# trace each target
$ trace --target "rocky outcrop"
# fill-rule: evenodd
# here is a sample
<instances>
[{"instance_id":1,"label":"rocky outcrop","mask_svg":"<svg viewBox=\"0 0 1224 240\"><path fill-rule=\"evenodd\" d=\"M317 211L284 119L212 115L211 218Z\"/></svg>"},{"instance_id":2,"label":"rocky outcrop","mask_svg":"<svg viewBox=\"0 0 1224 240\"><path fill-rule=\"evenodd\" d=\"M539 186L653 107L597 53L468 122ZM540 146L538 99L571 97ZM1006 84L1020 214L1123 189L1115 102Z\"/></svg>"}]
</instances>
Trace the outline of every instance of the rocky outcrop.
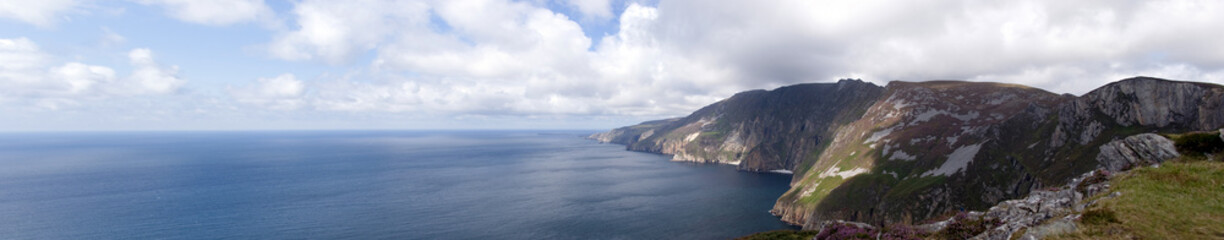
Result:
<instances>
[{"instance_id":1,"label":"rocky outcrop","mask_svg":"<svg viewBox=\"0 0 1224 240\"><path fill-rule=\"evenodd\" d=\"M1153 126L1158 128L1175 127L1182 127L1198 129L1213 129L1224 124L1224 90L1215 85L1191 82L1183 82L1144 77L1137 77L1104 86L1086 94L1077 100L1111 117L1114 122L1122 126Z\"/></svg>"},{"instance_id":2,"label":"rocky outcrop","mask_svg":"<svg viewBox=\"0 0 1224 240\"><path fill-rule=\"evenodd\" d=\"M1150 165L1158 167L1161 163L1181 156L1173 146L1173 141L1156 134L1140 134L1109 142L1101 147L1109 146L1126 149L1119 152L1101 152L1097 158L1115 163L1103 163L1101 168L1079 175L1061 186L1045 188L1033 191L1023 198L1002 201L985 211L959 212L956 216L929 223L908 227L935 238L947 238L959 235L969 239L986 239L997 240L1020 239L1040 239L1050 236L1070 233L1078 231L1081 218L1085 215L1085 211L1100 201L1122 196L1122 192L1103 193L1111 192L1111 179L1117 174L1136 168ZM846 222L833 220L823 220L815 226L828 226L832 224L847 224ZM877 229L878 227L862 223L849 224L859 229ZM1124 168L1108 169L1117 166L1129 166ZM973 231L965 226L974 226Z\"/></svg>"},{"instance_id":3,"label":"rocky outcrop","mask_svg":"<svg viewBox=\"0 0 1224 240\"><path fill-rule=\"evenodd\" d=\"M841 219L879 224L919 220L941 214L944 210L968 208L977 202L991 202L1015 197L1027 192L1035 182L1023 169L1028 168L1023 162L1005 158L985 158L1000 148L1007 148L1010 141L1000 138L1001 130L1028 127L1019 124L1033 123L1029 119L1044 119L1064 97L1038 89L1008 84L944 81L929 82L892 82L886 88L885 97L868 109L861 119L843 127L822 154L813 169L801 178L795 188L781 197L774 209L774 213L793 214L796 205L814 209L794 223L811 228L826 220ZM982 174L996 172L1015 174L987 176ZM983 171L976 168L991 168L992 171ZM825 173L853 173L857 174L829 174ZM965 184L974 182L990 184Z\"/></svg>"},{"instance_id":4,"label":"rocky outcrop","mask_svg":"<svg viewBox=\"0 0 1224 240\"><path fill-rule=\"evenodd\" d=\"M1156 164L1181 156L1173 146L1173 141L1156 134L1141 134L1109 142L1101 147L1103 151L1096 157L1101 163L1102 168L1081 175L1059 188L1047 190L1035 190L1023 199L1003 201L979 216L983 218L997 220L1002 223L973 239L1015 239L1013 235L1022 230L1026 230L1019 239L1039 239L1052 234L1066 233L1076 229L1076 222L1086 208L1100 200L1120 196L1119 192L1089 201L1087 197L1109 191L1110 185L1108 179L1114 174L1137 167Z\"/></svg>"},{"instance_id":5,"label":"rocky outcrop","mask_svg":"<svg viewBox=\"0 0 1224 240\"><path fill-rule=\"evenodd\" d=\"M653 135L655 128L669 125L681 119L675 118L673 119L669 119L649 121L632 126L619 128L604 132L596 133L588 136L588 139L592 139L604 143L614 143L627 145L631 145L645 138Z\"/></svg>"},{"instance_id":6,"label":"rocky outcrop","mask_svg":"<svg viewBox=\"0 0 1224 240\"><path fill-rule=\"evenodd\" d=\"M1142 166L1160 163L1168 159L1179 157L1180 155L1174 145L1173 141L1158 135L1149 133L1147 134L1141 134L1110 142L1100 146L1096 159L1104 169L1116 172L1126 170L1136 166Z\"/></svg>"},{"instance_id":7,"label":"rocky outcrop","mask_svg":"<svg viewBox=\"0 0 1224 240\"><path fill-rule=\"evenodd\" d=\"M998 220L1001 224L973 238L974 239L991 239L1003 240L1012 239L1013 235L1019 231L1044 225L1051 226L1065 226L1069 223L1072 231L1074 227L1074 221L1085 208L1093 203L1085 201L1085 197L1109 190L1109 183L1100 179L1108 179L1110 171L1092 171L1080 176L1061 188L1053 190L1040 190L1034 191L1022 199L1004 201L980 215L981 218ZM1054 232L1048 230L1040 231L1026 231L1022 239L1039 239ZM1050 221L1058 216L1063 218L1052 221Z\"/></svg>"},{"instance_id":8,"label":"rocky outcrop","mask_svg":"<svg viewBox=\"0 0 1224 240\"><path fill-rule=\"evenodd\" d=\"M815 161L812 153L818 150L831 136L836 127L859 118L865 108L876 101L884 88L859 80L842 80L836 83L803 84L784 87L769 91L757 90L743 92L694 112L688 116L663 122L655 121L614 129L608 132L595 134L589 137L605 142L625 144L629 150L673 155L673 160L737 165L739 169L748 171L795 170L805 161Z\"/></svg>"},{"instance_id":9,"label":"rocky outcrop","mask_svg":"<svg viewBox=\"0 0 1224 240\"><path fill-rule=\"evenodd\" d=\"M771 212L791 223L811 228L836 219L874 224L911 223L961 209L985 211L1001 201L1025 197L1036 190L1062 185L1084 173L1101 167L1120 169L1149 163L1146 159L1169 156L1168 143L1149 136L1128 136L1154 132L1181 132L1215 130L1224 127L1224 86L1141 77L1114 82L1081 96L1061 95L1021 85L959 81L891 82L885 88L855 80L844 80L837 83L795 85L768 91L759 90L743 92L678 119L645 123L591 136L602 141L625 144L629 150L672 154L674 160L734 164L749 171L793 170L792 188L781 197Z\"/></svg>"},{"instance_id":10,"label":"rocky outcrop","mask_svg":"<svg viewBox=\"0 0 1224 240\"><path fill-rule=\"evenodd\" d=\"M1082 97L1055 94L1016 85L956 82L890 83L882 100L871 108L862 118L841 130L810 172L779 200L773 212L794 214L781 207L816 206L806 217L791 217L807 229L824 220L841 219L878 224L909 223L960 209L983 210L1003 200L1021 197L1035 190L1063 184L1084 172L1103 166L1127 166L1146 163L1134 159L1166 156L1174 152L1169 141L1142 135L1128 141L1111 142L1138 133L1160 131L1181 132L1217 128L1212 116L1224 111L1205 101L1215 101L1224 86L1143 78L1134 78L1113 83ZM866 173L849 178L823 177L814 173L849 170L856 168L871 169ZM1148 118L1160 109L1196 109L1197 114L1169 114ZM1168 98L1142 100L1120 97L1126 93ZM1135 151L1157 143L1165 150L1149 152Z\"/></svg>"},{"instance_id":11,"label":"rocky outcrop","mask_svg":"<svg viewBox=\"0 0 1224 240\"><path fill-rule=\"evenodd\" d=\"M1081 145L1087 144L1107 126L1117 129L1188 130L1209 130L1224 126L1224 88L1218 85L1202 83L1174 81L1145 77L1136 77L1109 84L1090 92L1067 103L1060 107L1058 127L1053 135L1051 147L1059 147L1068 142L1076 142Z\"/></svg>"}]
</instances>

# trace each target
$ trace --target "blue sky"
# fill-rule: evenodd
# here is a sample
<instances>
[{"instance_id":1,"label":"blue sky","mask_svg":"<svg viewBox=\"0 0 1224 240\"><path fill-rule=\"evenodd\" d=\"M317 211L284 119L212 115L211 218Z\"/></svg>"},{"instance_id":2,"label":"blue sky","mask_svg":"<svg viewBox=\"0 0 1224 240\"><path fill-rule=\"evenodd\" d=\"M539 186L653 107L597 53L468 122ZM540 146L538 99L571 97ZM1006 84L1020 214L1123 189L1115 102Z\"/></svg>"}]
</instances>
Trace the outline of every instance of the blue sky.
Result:
<instances>
[{"instance_id":1,"label":"blue sky","mask_svg":"<svg viewBox=\"0 0 1224 240\"><path fill-rule=\"evenodd\" d=\"M1062 93L1081 94L1105 83L1137 75L1224 84L1224 30L1224 4L1216 1L1013 1L993 3L954 1L754 1L510 0L394 1L133 0L129 1L54 0L32 1L0 0L0 131L326 129L605 129L658 118L681 116L740 91L808 82L830 82L842 78L860 78L882 85L892 80L916 81L942 79L1020 83Z\"/></svg>"}]
</instances>

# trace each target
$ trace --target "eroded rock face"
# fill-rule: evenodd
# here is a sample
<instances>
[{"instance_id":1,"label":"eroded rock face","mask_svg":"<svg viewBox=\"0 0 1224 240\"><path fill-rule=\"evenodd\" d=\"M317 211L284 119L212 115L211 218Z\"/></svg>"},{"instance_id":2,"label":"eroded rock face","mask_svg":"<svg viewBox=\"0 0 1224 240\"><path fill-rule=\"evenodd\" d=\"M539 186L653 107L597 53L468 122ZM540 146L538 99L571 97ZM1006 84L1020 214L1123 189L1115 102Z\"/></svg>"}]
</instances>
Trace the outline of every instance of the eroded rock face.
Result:
<instances>
[{"instance_id":1,"label":"eroded rock face","mask_svg":"<svg viewBox=\"0 0 1224 240\"><path fill-rule=\"evenodd\" d=\"M589 136L586 138L596 140L603 143L613 143L627 145L631 145L643 139L642 136L648 136L653 135L654 130L659 127L668 125L680 120L679 118L658 120L644 122L637 125L614 129L607 132L596 133Z\"/></svg>"},{"instance_id":2,"label":"eroded rock face","mask_svg":"<svg viewBox=\"0 0 1224 240\"><path fill-rule=\"evenodd\" d=\"M1144 135L1122 139L1133 134L1160 131L1183 132L1218 128L1223 124L1217 116L1224 112L1219 106L1224 86L1143 78L1134 78L1113 83L1080 97L1028 90L1014 86L956 82L890 83L884 98L867 112L862 119L843 128L805 178L826 168L864 167L871 169L868 173L841 180L834 179L802 180L775 207L775 212L789 213L777 208L802 206L801 202L818 202L810 215L798 218L805 227L813 227L813 223L835 219L858 221L876 224L909 223L960 209L983 210L1002 200L1024 196L1032 191L1065 183L1079 174L1103 166L1116 170L1149 163L1142 159L1168 159L1176 154L1171 142L1157 135ZM820 200L803 200L803 196L820 196L820 190L830 191ZM831 189L826 184L841 185Z\"/></svg>"},{"instance_id":3,"label":"eroded rock face","mask_svg":"<svg viewBox=\"0 0 1224 240\"><path fill-rule=\"evenodd\" d=\"M1118 192L1090 201L1085 197L1109 191L1110 185L1109 179L1116 173L1101 168L1081 175L1073 179L1067 184L1060 187L1043 190L1036 190L1023 198L1004 201L983 212L971 211L966 214L966 219L975 221L982 220L999 223L993 227L971 238L976 239L1006 240L1011 239L1040 239L1050 235L1066 233L1073 231L1077 228L1076 222L1086 208L1098 201L1119 196ZM953 217L939 222L916 226L916 228L931 232L939 231L956 221ZM1014 235L1022 230L1027 230L1020 236Z\"/></svg>"},{"instance_id":4,"label":"eroded rock face","mask_svg":"<svg viewBox=\"0 0 1224 240\"><path fill-rule=\"evenodd\" d=\"M835 127L859 118L865 108L876 101L884 88L858 80L843 80L836 83L804 84L784 87L769 91L757 90L743 92L699 110L686 117L664 122L649 122L633 126L618 128L608 132L594 134L590 138L606 142L625 144L629 150L667 154L673 155L673 160L737 165L739 169L750 171L795 170L804 161L815 161L810 155L829 139Z\"/></svg>"},{"instance_id":5,"label":"eroded rock face","mask_svg":"<svg viewBox=\"0 0 1224 240\"><path fill-rule=\"evenodd\" d=\"M1069 183L1059 188L1052 190L1037 190L1022 199L1004 201L991 208L982 215L983 218L1000 220L1001 224L973 238L974 239L997 239L1001 240L1012 239L1012 235L1023 229L1036 227L1045 224L1058 224L1059 220L1050 221L1050 219L1061 216L1069 216L1067 219L1073 228L1075 217L1092 203L1084 201L1086 196L1090 196L1109 190L1109 183L1100 179L1107 179L1112 172L1108 171L1097 170L1086 173L1074 179ZM1035 231L1026 234L1023 239L1038 239L1043 237L1044 231Z\"/></svg>"},{"instance_id":6,"label":"eroded rock face","mask_svg":"<svg viewBox=\"0 0 1224 240\"><path fill-rule=\"evenodd\" d=\"M1000 149L1032 145L1030 140L1015 141L998 137L1014 135L1001 130L1010 129L1037 128L1034 123L1040 124L1065 97L1038 89L1016 85L989 83L937 81L933 82L892 82L886 88L885 97L868 109L862 118L841 128L810 171L806 173L791 191L778 200L774 213L792 213L786 207L804 206L816 209L804 217L784 216L784 220L803 220L795 223L811 229L828 220L862 221L874 224L907 223L939 215L947 210L972 208L1027 193L1036 181L1024 169L1034 165L1004 157L997 158ZM848 175L822 173L855 171L862 174Z\"/></svg>"},{"instance_id":7,"label":"eroded rock face","mask_svg":"<svg viewBox=\"0 0 1224 240\"><path fill-rule=\"evenodd\" d=\"M893 82L884 88L853 79L831 84L804 84L767 91L760 90L744 92L704 108L684 118L643 123L591 136L601 141L626 144L629 150L673 154L675 160L733 164L748 171L793 170L792 189L780 197L772 212L788 222L810 228L831 220L859 221L874 224L911 223L960 209L985 210L1001 201L1027 196L1030 192L1050 186L1059 186L1095 168L1121 169L1146 163L1143 159L1169 157L1169 150L1142 151L1136 149L1169 149L1170 144L1149 136L1128 136L1159 131L1176 132L1216 130L1224 126L1224 86L1139 77L1111 83L1082 96L1060 95L1021 85L957 81Z\"/></svg>"},{"instance_id":8,"label":"eroded rock face","mask_svg":"<svg viewBox=\"0 0 1224 240\"><path fill-rule=\"evenodd\" d=\"M1211 129L1224 125L1224 111L1220 111L1224 100L1224 92L1217 86L1202 83L1180 82L1140 77L1106 85L1084 95L1079 101L1083 101L1093 108L1113 118L1115 122L1123 126L1143 125L1163 128L1175 125L1200 129Z\"/></svg>"},{"instance_id":9,"label":"eroded rock face","mask_svg":"<svg viewBox=\"0 0 1224 240\"><path fill-rule=\"evenodd\" d=\"M1201 83L1173 81L1144 77L1137 77L1108 84L1064 104L1059 109L1057 130L1051 136L1051 147L1061 147L1068 143L1089 144L1102 130L1115 129L1182 130L1209 130L1224 126L1224 88L1217 85Z\"/></svg>"},{"instance_id":10,"label":"eroded rock face","mask_svg":"<svg viewBox=\"0 0 1224 240\"><path fill-rule=\"evenodd\" d=\"M1160 163L1166 160L1179 157L1180 155L1174 146L1174 142L1159 135L1147 133L1149 134L1141 134L1110 142L1099 147L1099 153L1096 158L1103 168L1115 172L1126 170L1135 167Z\"/></svg>"}]
</instances>

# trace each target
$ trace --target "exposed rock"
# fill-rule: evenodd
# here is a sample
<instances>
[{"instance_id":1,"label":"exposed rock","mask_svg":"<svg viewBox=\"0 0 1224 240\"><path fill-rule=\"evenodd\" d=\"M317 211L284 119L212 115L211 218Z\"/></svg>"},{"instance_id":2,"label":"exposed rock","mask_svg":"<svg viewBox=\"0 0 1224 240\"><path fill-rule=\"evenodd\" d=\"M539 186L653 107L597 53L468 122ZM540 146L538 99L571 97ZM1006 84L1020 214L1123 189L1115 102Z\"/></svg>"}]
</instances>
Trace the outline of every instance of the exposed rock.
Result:
<instances>
[{"instance_id":1,"label":"exposed rock","mask_svg":"<svg viewBox=\"0 0 1224 240\"><path fill-rule=\"evenodd\" d=\"M1099 147L1099 153L1096 158L1103 168L1116 172L1125 170L1138 166L1157 164L1169 159L1176 158L1180 156L1175 147L1174 142L1159 135L1147 133L1128 137L1107 143Z\"/></svg>"},{"instance_id":2,"label":"exposed rock","mask_svg":"<svg viewBox=\"0 0 1224 240\"><path fill-rule=\"evenodd\" d=\"M1004 201L991 208L985 213L983 217L1001 220L1002 224L974 238L977 239L1012 239L1014 233L1022 229L1028 229L1020 239L1039 239L1050 235L1071 232L1076 229L1075 222L1086 207L1090 206L1100 200L1120 196L1120 192L1115 192L1103 198L1085 202L1085 197L1108 191L1110 184L1108 180L1111 175L1129 169L1133 166L1156 164L1179 156L1172 141L1159 135L1147 133L1128 137L1102 145L1102 150L1097 159L1101 161L1102 169L1089 172L1073 179L1061 188L1050 190L1037 190L1022 199ZM1066 216L1060 219L1050 221L1053 217Z\"/></svg>"},{"instance_id":3,"label":"exposed rock","mask_svg":"<svg viewBox=\"0 0 1224 240\"><path fill-rule=\"evenodd\" d=\"M1084 173L1102 167L1113 170L1158 162L1176 153L1168 142L1148 136L1126 137L1135 133L1206 131L1224 127L1224 86L1140 77L1114 82L1080 97L1011 84L947 81L915 82L890 82L885 88L856 80L844 80L837 83L793 85L769 91L746 91L701 109L684 118L647 122L590 136L598 141L625 144L629 150L671 154L674 160L734 164L741 170L756 171L788 170L793 172L792 189L779 198L771 212L790 223L813 229L827 220L847 220L874 224L911 223L961 209L983 211L1006 199L1020 198L1045 187L1062 185ZM1068 193L1036 193L1051 198L1070 198Z\"/></svg>"},{"instance_id":4,"label":"exposed rock","mask_svg":"<svg viewBox=\"0 0 1224 240\"><path fill-rule=\"evenodd\" d=\"M816 202L816 210L796 224L811 228L819 221L838 219L867 222L875 224L908 223L940 215L949 210L982 208L999 200L1017 197L1028 192L1036 181L1024 171L1028 164L1008 158L996 158L998 149L1010 147L1005 145L1014 141L997 137L1002 129L1038 128L1027 124L1040 123L1064 97L1043 90L1009 84L938 81L917 83L893 82L886 87L885 98L868 109L861 119L841 128L815 164L791 191L779 199L775 210L792 202L805 203ZM862 168L869 170L850 178L820 174L831 170L839 172ZM979 179L1008 179L1003 182ZM988 176L1003 173L1015 175Z\"/></svg>"},{"instance_id":5,"label":"exposed rock","mask_svg":"<svg viewBox=\"0 0 1224 240\"><path fill-rule=\"evenodd\" d=\"M1201 83L1171 81L1145 77L1136 77L1107 85L1085 94L1080 100L1110 117L1117 123L1123 126L1141 125L1162 128L1173 126L1178 126L1202 129L1212 129L1224 125L1224 98L1224 90L1217 85Z\"/></svg>"},{"instance_id":6,"label":"exposed rock","mask_svg":"<svg viewBox=\"0 0 1224 240\"><path fill-rule=\"evenodd\" d=\"M1078 214L1074 215L1069 215L1058 219L1052 220L1046 223L1028 228L1024 234L1017 239L1032 240L1042 239L1048 236L1072 233L1079 229L1076 222L1081 215Z\"/></svg>"},{"instance_id":7,"label":"exposed rock","mask_svg":"<svg viewBox=\"0 0 1224 240\"><path fill-rule=\"evenodd\" d=\"M1085 145L1089 143L1093 140L1104 130L1104 126L1100 123L1096 121L1092 121L1084 130L1081 135L1079 141L1080 145Z\"/></svg>"},{"instance_id":8,"label":"exposed rock","mask_svg":"<svg viewBox=\"0 0 1224 240\"><path fill-rule=\"evenodd\" d=\"M654 134L655 130L651 129L643 133L638 137L638 141L640 141L644 140L648 138Z\"/></svg>"},{"instance_id":9,"label":"exposed rock","mask_svg":"<svg viewBox=\"0 0 1224 240\"><path fill-rule=\"evenodd\" d=\"M838 220L831 220L827 221L823 221L817 225L821 227L815 229L822 230L831 225L839 224L852 226L863 229L876 229L876 227L870 224L859 222L848 221Z\"/></svg>"},{"instance_id":10,"label":"exposed rock","mask_svg":"<svg viewBox=\"0 0 1224 240\"><path fill-rule=\"evenodd\" d=\"M1077 229L1077 222L1086 208L1102 200L1121 196L1121 192L1115 192L1100 198L1090 201L1086 201L1085 197L1095 195L1102 192L1109 191L1110 184L1107 180L1112 174L1109 170L1100 169L1082 175L1061 188L1056 190L1042 190L1034 191L1027 197L1022 199L1003 201L983 214L983 218L1000 220L1002 224L973 238L998 240L1017 239L1013 235L1021 230L1027 229L1019 239L1041 239L1047 236L1072 232ZM1063 216L1057 220L1052 218Z\"/></svg>"},{"instance_id":11,"label":"exposed rock","mask_svg":"<svg viewBox=\"0 0 1224 240\"><path fill-rule=\"evenodd\" d=\"M868 222L874 224L909 223L959 209L984 210L1005 199L1021 197L1044 186L1061 185L1082 173L1101 167L1104 161L1114 165L1147 164L1136 159L1166 159L1176 153L1166 139L1143 136L1102 147L1111 141L1134 133L1158 131L1183 132L1218 128L1222 123L1215 116L1224 113L1219 104L1224 88L1217 85L1162 80L1149 78L1134 78L1113 83L1082 97L1054 94L1029 88L997 84L956 82L892 83L886 88L885 99L870 108L863 118L843 128L805 177L818 180L801 180L780 202L814 202L807 196L820 196L819 191L811 191L803 183L839 184L820 199L815 211L798 224L840 219ZM823 169L837 168L841 171L859 167L871 169L868 173L840 181L817 178L814 174ZM956 151L977 143L983 143L968 160ZM897 151L916 156L914 160L902 162L890 159ZM956 164L958 171L937 171L951 163L969 162L963 168ZM1137 151L1157 142L1163 150ZM936 179L922 173L949 172ZM1127 94L1137 94L1156 99L1127 98ZM1169 108L1178 114L1152 114ZM923 141L932 136L934 141Z\"/></svg>"},{"instance_id":12,"label":"exposed rock","mask_svg":"<svg viewBox=\"0 0 1224 240\"><path fill-rule=\"evenodd\" d=\"M923 224L914 226L915 228L924 232L932 233L937 232L945 228L950 224L955 221L955 217L948 217L947 219L927 224Z\"/></svg>"},{"instance_id":13,"label":"exposed rock","mask_svg":"<svg viewBox=\"0 0 1224 240\"><path fill-rule=\"evenodd\" d=\"M652 135L655 128L673 123L680 120L678 117L673 119L669 119L649 121L632 126L614 129L607 132L596 133L588 136L589 139L593 139L603 143L614 143L628 145L635 143L641 140L641 135Z\"/></svg>"},{"instance_id":14,"label":"exposed rock","mask_svg":"<svg viewBox=\"0 0 1224 240\"><path fill-rule=\"evenodd\" d=\"M1089 172L1075 179L1070 183L1061 188L1053 190L1040 190L1034 191L1022 199L1003 201L982 214L981 218L998 220L1001 224L973 238L974 239L996 239L1001 240L1012 239L1013 234L1023 229L1037 229L1037 231L1026 231L1022 239L1039 239L1047 234L1052 234L1075 229L1074 222L1078 216L1090 203L1085 203L1084 198L1108 189L1109 182L1105 181L1084 185L1080 185L1081 181L1098 177L1109 172L1104 170ZM1048 220L1062 216L1068 216L1063 219L1052 221Z\"/></svg>"},{"instance_id":15,"label":"exposed rock","mask_svg":"<svg viewBox=\"0 0 1224 240\"><path fill-rule=\"evenodd\" d=\"M859 118L865 108L876 101L884 88L859 80L843 80L836 83L803 84L784 87L769 91L756 90L739 93L727 99L703 108L686 117L664 122L651 122L620 128L604 133L594 134L591 138L606 142L625 144L629 150L673 155L673 160L682 161L735 164L739 169L751 171L796 170L813 153L831 136L836 127Z\"/></svg>"}]
</instances>

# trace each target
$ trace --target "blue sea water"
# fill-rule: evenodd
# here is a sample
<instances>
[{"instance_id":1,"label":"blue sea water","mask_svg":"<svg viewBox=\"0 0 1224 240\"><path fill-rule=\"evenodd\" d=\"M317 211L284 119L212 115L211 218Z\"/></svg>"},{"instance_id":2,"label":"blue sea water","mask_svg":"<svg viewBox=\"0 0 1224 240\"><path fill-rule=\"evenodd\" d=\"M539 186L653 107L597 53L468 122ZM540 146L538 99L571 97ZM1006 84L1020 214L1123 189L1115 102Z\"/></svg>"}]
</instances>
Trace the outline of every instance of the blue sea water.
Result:
<instances>
[{"instance_id":1,"label":"blue sea water","mask_svg":"<svg viewBox=\"0 0 1224 240\"><path fill-rule=\"evenodd\" d=\"M725 239L761 231L791 228L766 212L787 188L789 175L740 172L729 166L670 162L666 156L626 151L621 145L601 144L579 137L590 132L551 131L422 132L418 131L310 131L302 132L147 132L119 133L0 133L0 239Z\"/></svg>"}]
</instances>

